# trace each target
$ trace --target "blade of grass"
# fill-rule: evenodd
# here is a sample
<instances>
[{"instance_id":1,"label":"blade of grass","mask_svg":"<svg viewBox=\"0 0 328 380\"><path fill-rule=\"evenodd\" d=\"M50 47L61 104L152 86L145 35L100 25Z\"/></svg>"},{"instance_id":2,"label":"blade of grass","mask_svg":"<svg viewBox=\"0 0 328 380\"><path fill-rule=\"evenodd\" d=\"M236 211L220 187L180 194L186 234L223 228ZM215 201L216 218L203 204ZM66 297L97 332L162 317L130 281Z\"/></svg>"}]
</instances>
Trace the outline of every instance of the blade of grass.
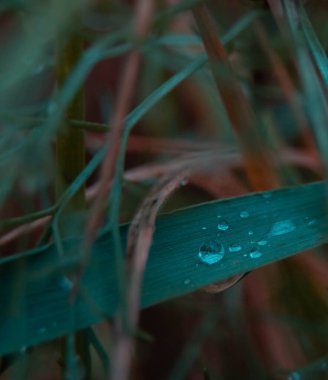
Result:
<instances>
[{"instance_id":1,"label":"blade of grass","mask_svg":"<svg viewBox=\"0 0 328 380\"><path fill-rule=\"evenodd\" d=\"M213 282L222 280L234 275L252 270L302 251L319 245L326 241L328 229L325 210L326 200L325 192L326 184L321 182L289 189L284 189L262 194L258 193L246 196L208 203L178 211L158 218L154 237L145 273L141 304L145 307L189 293ZM26 252L22 257L14 256L0 260L0 301L3 306L3 311L0 318L0 353L16 352L20 347L48 340L91 325L100 319L99 312L95 313L80 295L74 305L68 302L68 292L60 280L62 271L58 267L54 244L37 250ZM104 315L113 315L116 309L118 300L117 277L113 263L113 240L110 233L104 232L95 243L91 260L82 282L95 303L104 310ZM230 228L220 235L220 241L226 248L225 258L216 265L209 266L201 263L198 257L199 247L206 241L217 238L217 215L221 215L229 224ZM15 314L11 307L11 287L22 263L26 268L26 292L21 298L17 310L23 308L26 312ZM270 236L270 232L276 222L287 220L294 224L296 230L276 236ZM264 246L260 257L252 259L249 254L256 242L265 237L268 241L268 245ZM70 239L63 242L65 250L77 245L80 239ZM229 244L239 243L242 247L241 252L228 253ZM122 243L125 244L128 226L124 225L121 229ZM240 219L239 212L246 209L250 214L249 219ZM76 318L73 325L70 318L73 314ZM42 277L42 271L48 273ZM248 234L251 229L253 236Z\"/></svg>"}]
</instances>

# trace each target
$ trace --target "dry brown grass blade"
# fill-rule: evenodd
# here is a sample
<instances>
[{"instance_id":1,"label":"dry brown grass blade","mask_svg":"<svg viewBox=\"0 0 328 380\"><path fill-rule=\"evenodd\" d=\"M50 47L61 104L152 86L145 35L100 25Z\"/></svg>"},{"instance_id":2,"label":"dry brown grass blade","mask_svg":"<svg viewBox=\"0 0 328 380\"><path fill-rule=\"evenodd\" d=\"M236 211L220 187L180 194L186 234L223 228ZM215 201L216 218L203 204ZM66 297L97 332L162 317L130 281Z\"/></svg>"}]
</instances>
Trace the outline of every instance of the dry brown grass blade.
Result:
<instances>
[{"instance_id":1,"label":"dry brown grass blade","mask_svg":"<svg viewBox=\"0 0 328 380\"><path fill-rule=\"evenodd\" d=\"M253 190L264 190L280 186L274 165L258 135L254 116L249 104L234 74L223 46L218 37L215 26L208 10L204 4L194 8L193 13L203 40L207 54L209 56L218 89L221 94L224 103L230 120L235 131L237 140L241 149L244 159L247 177ZM217 78L216 74L216 66L219 65L225 74Z\"/></svg>"},{"instance_id":2,"label":"dry brown grass blade","mask_svg":"<svg viewBox=\"0 0 328 380\"><path fill-rule=\"evenodd\" d=\"M77 290L78 284L86 266L93 242L96 236L97 232L103 221L105 212L107 205L108 196L111 190L111 185L116 174L116 161L120 151L121 143L121 139L125 126L125 119L130 109L136 86L141 59L141 55L140 51L136 49L131 52L122 71L117 102L114 112L113 118L110 124L112 129L108 137L109 144L107 153L101 167L100 174L100 183L97 197L94 203L87 223L83 248L84 251L80 269L77 274L76 280L71 293L71 298L74 298ZM135 5L134 32L137 41L145 37L151 26L153 11L153 0L139 0Z\"/></svg>"},{"instance_id":3,"label":"dry brown grass blade","mask_svg":"<svg viewBox=\"0 0 328 380\"><path fill-rule=\"evenodd\" d=\"M303 145L313 155L317 156L317 152L315 142L312 134L309 128L308 122L297 95L295 87L281 59L270 46L267 34L264 28L259 22L255 22L255 26L256 34L258 37L259 42L262 49L266 55L271 65L274 74L290 107L299 126Z\"/></svg>"},{"instance_id":4,"label":"dry brown grass blade","mask_svg":"<svg viewBox=\"0 0 328 380\"><path fill-rule=\"evenodd\" d=\"M129 370L132 358L133 342L133 338L131 334L135 329L137 325L142 282L144 272L155 226L156 217L160 208L168 197L177 189L189 174L190 170L186 169L166 176L155 185L149 196L145 199L130 226L128 236L126 259L127 259L128 285L128 293L127 295L128 303L127 307L128 329L123 325L123 322L119 316L116 322L113 346L111 380L124 380L128 378Z\"/></svg>"},{"instance_id":5,"label":"dry brown grass blade","mask_svg":"<svg viewBox=\"0 0 328 380\"><path fill-rule=\"evenodd\" d=\"M296 339L293 334L281 325L278 321L274 322L268 318L274 312L273 307L273 299L272 297L274 284L277 284L278 266L271 265L264 271L254 271L244 282L244 286L246 307L249 314L249 324L262 356L269 367L274 368L292 369L305 364L305 359ZM274 379L282 376L272 374Z\"/></svg>"}]
</instances>

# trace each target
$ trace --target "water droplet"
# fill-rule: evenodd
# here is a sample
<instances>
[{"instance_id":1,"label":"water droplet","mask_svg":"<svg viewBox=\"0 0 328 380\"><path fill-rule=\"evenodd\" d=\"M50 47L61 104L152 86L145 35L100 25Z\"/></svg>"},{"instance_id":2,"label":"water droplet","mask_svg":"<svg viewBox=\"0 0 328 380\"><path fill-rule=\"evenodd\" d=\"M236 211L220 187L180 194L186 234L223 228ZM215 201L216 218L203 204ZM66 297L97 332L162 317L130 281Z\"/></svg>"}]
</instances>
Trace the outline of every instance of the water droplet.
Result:
<instances>
[{"instance_id":1,"label":"water droplet","mask_svg":"<svg viewBox=\"0 0 328 380\"><path fill-rule=\"evenodd\" d=\"M202 230L207 230L207 227L202 227Z\"/></svg>"},{"instance_id":2,"label":"water droplet","mask_svg":"<svg viewBox=\"0 0 328 380\"><path fill-rule=\"evenodd\" d=\"M264 246L268 243L267 240L260 240L256 243L259 244L257 245Z\"/></svg>"},{"instance_id":3,"label":"water droplet","mask_svg":"<svg viewBox=\"0 0 328 380\"><path fill-rule=\"evenodd\" d=\"M301 375L297 372L293 372L288 376L288 380L301 380Z\"/></svg>"},{"instance_id":4,"label":"water droplet","mask_svg":"<svg viewBox=\"0 0 328 380\"><path fill-rule=\"evenodd\" d=\"M254 232L253 231L249 231L248 234L249 235L253 235Z\"/></svg>"},{"instance_id":5,"label":"water droplet","mask_svg":"<svg viewBox=\"0 0 328 380\"><path fill-rule=\"evenodd\" d=\"M229 252L237 252L241 250L243 248L238 244L231 244L229 247Z\"/></svg>"},{"instance_id":6,"label":"water droplet","mask_svg":"<svg viewBox=\"0 0 328 380\"><path fill-rule=\"evenodd\" d=\"M314 219L310 220L307 224L309 225L307 226L312 226L316 224L318 222Z\"/></svg>"},{"instance_id":7,"label":"water droplet","mask_svg":"<svg viewBox=\"0 0 328 380\"><path fill-rule=\"evenodd\" d=\"M19 349L20 353L22 353L26 352L27 348L27 346L21 346L20 351Z\"/></svg>"},{"instance_id":8,"label":"water droplet","mask_svg":"<svg viewBox=\"0 0 328 380\"><path fill-rule=\"evenodd\" d=\"M240 213L240 217L243 218L248 218L249 216L249 212L247 211L241 211Z\"/></svg>"},{"instance_id":9,"label":"water droplet","mask_svg":"<svg viewBox=\"0 0 328 380\"><path fill-rule=\"evenodd\" d=\"M229 224L224 220L220 222L219 223L217 227L219 230L224 231L228 230L229 228Z\"/></svg>"},{"instance_id":10,"label":"water droplet","mask_svg":"<svg viewBox=\"0 0 328 380\"><path fill-rule=\"evenodd\" d=\"M69 291L71 290L73 285L72 286L72 281L67 278L68 277L62 276L64 277L61 277L59 281L60 283L61 288L66 289L64 290Z\"/></svg>"},{"instance_id":11,"label":"water droplet","mask_svg":"<svg viewBox=\"0 0 328 380\"><path fill-rule=\"evenodd\" d=\"M190 279L186 279L185 281L184 279L184 284L186 285L190 284Z\"/></svg>"},{"instance_id":12,"label":"water droplet","mask_svg":"<svg viewBox=\"0 0 328 380\"><path fill-rule=\"evenodd\" d=\"M262 253L261 252L256 249L258 248L255 248L251 249L249 256L253 259L258 258L262 256Z\"/></svg>"},{"instance_id":13,"label":"water droplet","mask_svg":"<svg viewBox=\"0 0 328 380\"><path fill-rule=\"evenodd\" d=\"M261 194L263 198L267 199L272 197L272 193L264 192L266 193L263 193Z\"/></svg>"},{"instance_id":14,"label":"water droplet","mask_svg":"<svg viewBox=\"0 0 328 380\"><path fill-rule=\"evenodd\" d=\"M209 241L202 244L199 250L198 256L202 262L208 265L211 265L219 262L224 256L224 250L225 252L223 245L214 240L213 241Z\"/></svg>"},{"instance_id":15,"label":"water droplet","mask_svg":"<svg viewBox=\"0 0 328 380\"><path fill-rule=\"evenodd\" d=\"M188 182L187 179L184 179L180 181L180 186L186 186Z\"/></svg>"},{"instance_id":16,"label":"water droplet","mask_svg":"<svg viewBox=\"0 0 328 380\"><path fill-rule=\"evenodd\" d=\"M45 333L47 329L45 327L41 327L38 331L39 334L44 334Z\"/></svg>"},{"instance_id":17,"label":"water droplet","mask_svg":"<svg viewBox=\"0 0 328 380\"><path fill-rule=\"evenodd\" d=\"M273 236L277 236L281 235L294 231L296 227L295 226L293 222L289 220L283 220L285 221L280 221L275 223L272 227L270 233Z\"/></svg>"}]
</instances>

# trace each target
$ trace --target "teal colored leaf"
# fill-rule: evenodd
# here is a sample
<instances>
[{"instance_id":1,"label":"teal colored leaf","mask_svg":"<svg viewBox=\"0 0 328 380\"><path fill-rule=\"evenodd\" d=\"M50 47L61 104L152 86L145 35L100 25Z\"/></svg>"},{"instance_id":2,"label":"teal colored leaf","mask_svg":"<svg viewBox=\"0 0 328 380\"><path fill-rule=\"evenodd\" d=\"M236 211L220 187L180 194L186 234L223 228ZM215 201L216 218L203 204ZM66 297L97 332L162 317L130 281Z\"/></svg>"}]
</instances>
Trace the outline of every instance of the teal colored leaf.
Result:
<instances>
[{"instance_id":1,"label":"teal colored leaf","mask_svg":"<svg viewBox=\"0 0 328 380\"><path fill-rule=\"evenodd\" d=\"M254 194L206 203L160 216L157 221L155 233L146 269L142 294L142 307L146 307L177 297L185 295L211 283L222 280L239 273L250 271L310 248L316 247L326 241L328 226L326 216L326 182L319 182L294 188ZM76 238L63 241L67 256L61 257L56 253L55 245L51 245L0 260L0 300L2 307L0 318L0 354L18 351L24 346L28 346L52 339L91 325L103 319L111 317L115 313L118 301L117 276L115 271L113 239L110 232L106 231L95 241L92 257L82 281L81 291L75 303L69 303L70 282L63 274L74 273L74 266L80 258L78 249L81 239ZM224 247L224 257L210 266L199 259L199 248L214 241ZM120 226L123 246L126 240L128 225Z\"/></svg>"}]
</instances>

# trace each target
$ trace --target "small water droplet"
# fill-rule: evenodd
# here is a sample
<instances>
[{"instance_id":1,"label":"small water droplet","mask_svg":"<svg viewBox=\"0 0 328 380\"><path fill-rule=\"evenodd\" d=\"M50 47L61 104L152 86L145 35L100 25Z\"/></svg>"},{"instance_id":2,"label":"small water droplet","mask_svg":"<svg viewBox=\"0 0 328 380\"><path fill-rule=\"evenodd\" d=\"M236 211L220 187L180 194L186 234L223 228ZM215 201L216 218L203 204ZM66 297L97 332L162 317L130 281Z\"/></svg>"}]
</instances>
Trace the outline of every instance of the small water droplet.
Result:
<instances>
[{"instance_id":1,"label":"small water droplet","mask_svg":"<svg viewBox=\"0 0 328 380\"><path fill-rule=\"evenodd\" d=\"M249 216L249 212L244 210L245 211L241 211L240 213L240 217L243 218L248 218Z\"/></svg>"},{"instance_id":2,"label":"small water droplet","mask_svg":"<svg viewBox=\"0 0 328 380\"><path fill-rule=\"evenodd\" d=\"M296 228L294 224L291 220L284 220L282 221L276 222L272 227L270 232L271 236L277 236L289 233L295 230Z\"/></svg>"},{"instance_id":3,"label":"small water droplet","mask_svg":"<svg viewBox=\"0 0 328 380\"><path fill-rule=\"evenodd\" d=\"M44 334L45 333L47 329L45 327L41 327L38 331L39 334Z\"/></svg>"},{"instance_id":4,"label":"small water droplet","mask_svg":"<svg viewBox=\"0 0 328 380\"><path fill-rule=\"evenodd\" d=\"M202 230L207 230L207 227L202 227Z\"/></svg>"},{"instance_id":5,"label":"small water droplet","mask_svg":"<svg viewBox=\"0 0 328 380\"><path fill-rule=\"evenodd\" d=\"M237 252L241 250L243 248L238 244L231 244L229 247L229 252Z\"/></svg>"},{"instance_id":6,"label":"small water droplet","mask_svg":"<svg viewBox=\"0 0 328 380\"><path fill-rule=\"evenodd\" d=\"M288 376L288 380L301 380L301 375L297 372L293 372Z\"/></svg>"},{"instance_id":7,"label":"small water droplet","mask_svg":"<svg viewBox=\"0 0 328 380\"><path fill-rule=\"evenodd\" d=\"M307 226L312 226L316 224L318 222L314 219L310 220L307 224L309 225Z\"/></svg>"},{"instance_id":8,"label":"small water droplet","mask_svg":"<svg viewBox=\"0 0 328 380\"><path fill-rule=\"evenodd\" d=\"M184 284L186 285L190 284L190 279L186 279L185 281L184 279Z\"/></svg>"},{"instance_id":9,"label":"small water droplet","mask_svg":"<svg viewBox=\"0 0 328 380\"><path fill-rule=\"evenodd\" d=\"M249 235L253 235L254 232L253 231L249 231L248 234Z\"/></svg>"},{"instance_id":10,"label":"small water droplet","mask_svg":"<svg viewBox=\"0 0 328 380\"><path fill-rule=\"evenodd\" d=\"M61 288L66 289L64 290L69 291L71 290L73 285L72 286L72 281L67 278L68 277L62 276L64 277L61 277L59 281L60 281L60 284Z\"/></svg>"},{"instance_id":11,"label":"small water droplet","mask_svg":"<svg viewBox=\"0 0 328 380\"><path fill-rule=\"evenodd\" d=\"M223 245L219 243L215 240L211 241L209 241L204 243L200 246L198 256L202 262L208 265L211 265L219 262L224 256L224 250L225 252Z\"/></svg>"},{"instance_id":12,"label":"small water droplet","mask_svg":"<svg viewBox=\"0 0 328 380\"><path fill-rule=\"evenodd\" d=\"M260 240L256 243L259 244L257 245L264 246L268 243L267 240Z\"/></svg>"},{"instance_id":13,"label":"small water droplet","mask_svg":"<svg viewBox=\"0 0 328 380\"><path fill-rule=\"evenodd\" d=\"M256 249L258 248L252 248L249 255L252 259L258 258L262 256L262 253L261 252Z\"/></svg>"},{"instance_id":14,"label":"small water droplet","mask_svg":"<svg viewBox=\"0 0 328 380\"><path fill-rule=\"evenodd\" d=\"M224 231L228 230L229 228L229 224L224 220L220 222L219 223L217 227L219 230Z\"/></svg>"},{"instance_id":15,"label":"small water droplet","mask_svg":"<svg viewBox=\"0 0 328 380\"><path fill-rule=\"evenodd\" d=\"M180 186L186 186L188 182L187 179L184 179L180 181Z\"/></svg>"},{"instance_id":16,"label":"small water droplet","mask_svg":"<svg viewBox=\"0 0 328 380\"><path fill-rule=\"evenodd\" d=\"M50 115L56 112L57 108L57 104L53 101L50 101L49 105L48 103L47 111L49 115Z\"/></svg>"},{"instance_id":17,"label":"small water droplet","mask_svg":"<svg viewBox=\"0 0 328 380\"><path fill-rule=\"evenodd\" d=\"M272 193L266 192L261 194L263 198L267 199L272 197Z\"/></svg>"}]
</instances>

